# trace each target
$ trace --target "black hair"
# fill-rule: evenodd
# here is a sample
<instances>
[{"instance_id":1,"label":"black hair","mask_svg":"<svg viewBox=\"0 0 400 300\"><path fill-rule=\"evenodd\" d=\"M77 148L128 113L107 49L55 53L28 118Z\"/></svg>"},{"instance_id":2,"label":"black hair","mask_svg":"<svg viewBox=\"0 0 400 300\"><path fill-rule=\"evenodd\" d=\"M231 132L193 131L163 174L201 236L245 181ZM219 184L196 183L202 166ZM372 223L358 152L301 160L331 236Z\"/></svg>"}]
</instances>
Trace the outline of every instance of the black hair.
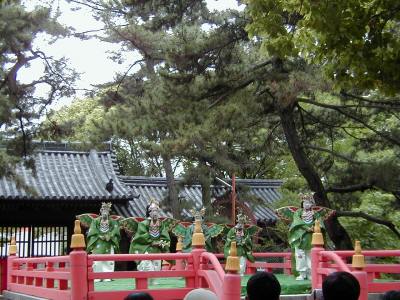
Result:
<instances>
[{"instance_id":1,"label":"black hair","mask_svg":"<svg viewBox=\"0 0 400 300\"><path fill-rule=\"evenodd\" d=\"M388 291L383 294L382 300L400 300L400 290L390 290L392 291Z\"/></svg>"},{"instance_id":2,"label":"black hair","mask_svg":"<svg viewBox=\"0 0 400 300\"><path fill-rule=\"evenodd\" d=\"M123 299L125 300L154 300L152 296L149 294L145 292L139 292L137 293L132 293L128 295Z\"/></svg>"},{"instance_id":3,"label":"black hair","mask_svg":"<svg viewBox=\"0 0 400 300\"><path fill-rule=\"evenodd\" d=\"M324 280L322 284L322 289L324 300L338 300L336 299L345 300L358 300L360 292L360 286L358 280L351 273L345 272L335 272L328 275Z\"/></svg>"},{"instance_id":4,"label":"black hair","mask_svg":"<svg viewBox=\"0 0 400 300\"><path fill-rule=\"evenodd\" d=\"M281 287L279 282L276 277L272 273L266 272L257 272L248 280L246 288L247 292L247 298L245 299L252 300L278 300L280 296L281 291ZM268 295L266 295L265 291L268 291Z\"/></svg>"}]
</instances>

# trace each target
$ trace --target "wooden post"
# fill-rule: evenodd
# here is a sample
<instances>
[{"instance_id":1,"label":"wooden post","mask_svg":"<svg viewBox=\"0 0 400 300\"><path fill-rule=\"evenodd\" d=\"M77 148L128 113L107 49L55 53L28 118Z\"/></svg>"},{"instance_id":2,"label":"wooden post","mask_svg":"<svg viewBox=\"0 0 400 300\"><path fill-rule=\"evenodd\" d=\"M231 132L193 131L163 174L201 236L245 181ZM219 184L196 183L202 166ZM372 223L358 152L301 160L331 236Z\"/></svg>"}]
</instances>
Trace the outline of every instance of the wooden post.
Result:
<instances>
[{"instance_id":1,"label":"wooden post","mask_svg":"<svg viewBox=\"0 0 400 300\"><path fill-rule=\"evenodd\" d=\"M182 240L182 236L178 236L178 241L176 247L176 252L178 253L182 253L183 245ZM175 262L175 269L178 270L184 270L184 263L182 259L177 259Z\"/></svg>"},{"instance_id":2,"label":"wooden post","mask_svg":"<svg viewBox=\"0 0 400 300\"><path fill-rule=\"evenodd\" d=\"M13 266L13 260L17 258L17 249L15 237L13 236L11 239L9 249L9 254L7 260L7 284L5 288L5 289L9 289L10 287L10 283L16 283L16 276L12 276L11 273L12 271L16 269L17 268Z\"/></svg>"},{"instance_id":3,"label":"wooden post","mask_svg":"<svg viewBox=\"0 0 400 300\"><path fill-rule=\"evenodd\" d=\"M352 257L352 267L353 269L352 274L356 277L359 282L360 286L360 293L359 300L368 300L368 282L367 273L364 271L365 265L364 255L362 254L360 241L356 240L358 241L355 241L355 248L354 246L355 253Z\"/></svg>"},{"instance_id":4,"label":"wooden post","mask_svg":"<svg viewBox=\"0 0 400 300\"><path fill-rule=\"evenodd\" d=\"M192 247L193 263L193 267L195 274L195 288L197 288L201 287L200 277L198 275L198 270L200 270L200 257L203 252L205 252L205 239L201 226L201 221L196 219L195 224L194 231L192 237Z\"/></svg>"},{"instance_id":5,"label":"wooden post","mask_svg":"<svg viewBox=\"0 0 400 300\"><path fill-rule=\"evenodd\" d=\"M323 251L324 242L322 233L321 232L320 224L319 220L315 220L314 232L312 236L312 240L311 259L312 291L316 289L321 288L322 283L322 279L320 275L319 277L318 271L318 268L320 263L319 256L319 252Z\"/></svg>"},{"instance_id":6,"label":"wooden post","mask_svg":"<svg viewBox=\"0 0 400 300\"><path fill-rule=\"evenodd\" d=\"M221 300L241 300L241 278L238 273L240 266L239 257L237 257L237 253L236 242L231 243L230 253L227 259L225 269L227 272L224 277L222 289L222 296Z\"/></svg>"},{"instance_id":7,"label":"wooden post","mask_svg":"<svg viewBox=\"0 0 400 300\"><path fill-rule=\"evenodd\" d=\"M87 300L88 288L88 283L87 268L88 270L87 254L85 250L85 243L83 234L81 234L80 221L76 220L75 222L74 233L71 240L71 249L73 249L69 256L70 256L71 271L71 299L78 300Z\"/></svg>"}]
</instances>

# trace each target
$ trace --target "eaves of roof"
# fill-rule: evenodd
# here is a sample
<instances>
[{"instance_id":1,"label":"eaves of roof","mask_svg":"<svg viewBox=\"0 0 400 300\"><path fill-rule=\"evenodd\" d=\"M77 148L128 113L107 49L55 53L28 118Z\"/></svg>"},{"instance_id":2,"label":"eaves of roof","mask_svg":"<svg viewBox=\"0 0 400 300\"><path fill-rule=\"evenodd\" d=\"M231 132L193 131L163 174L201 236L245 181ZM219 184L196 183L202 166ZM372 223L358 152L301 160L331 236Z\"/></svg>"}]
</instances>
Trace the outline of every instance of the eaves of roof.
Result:
<instances>
[{"instance_id":1,"label":"eaves of roof","mask_svg":"<svg viewBox=\"0 0 400 300\"><path fill-rule=\"evenodd\" d=\"M124 183L120 181L116 170L115 159L110 151L102 152L96 152L94 149L89 152L76 151L44 150L39 150L34 154L36 171L36 177L31 170L21 164L17 167L16 172L25 182L29 186L35 190L34 194L28 192L23 189L16 186L15 182L4 177L0 178L0 200L47 200L78 201L101 201L128 200L133 199L131 191ZM104 188L109 179L113 179L113 184L114 188L111 194Z\"/></svg>"}]
</instances>

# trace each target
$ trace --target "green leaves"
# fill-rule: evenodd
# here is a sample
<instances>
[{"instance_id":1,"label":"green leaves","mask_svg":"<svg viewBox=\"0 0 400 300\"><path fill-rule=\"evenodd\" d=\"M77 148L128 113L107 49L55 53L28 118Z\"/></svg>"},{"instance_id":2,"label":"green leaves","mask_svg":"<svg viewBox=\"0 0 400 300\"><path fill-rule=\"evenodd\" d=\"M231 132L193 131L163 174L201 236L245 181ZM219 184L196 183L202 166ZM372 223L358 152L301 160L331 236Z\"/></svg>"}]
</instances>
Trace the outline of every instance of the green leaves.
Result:
<instances>
[{"instance_id":1,"label":"green leaves","mask_svg":"<svg viewBox=\"0 0 400 300\"><path fill-rule=\"evenodd\" d=\"M283 58L300 56L311 62L323 65L327 75L332 78L340 85L347 88L356 85L363 88L377 88L388 94L393 94L399 91L400 79L398 72L400 53L393 49L399 49L400 43L399 27L400 15L396 9L398 5L396 1L375 1L369 0L359 1L353 0L317 1L295 1L247 0L248 10L252 20L247 29L251 35L258 36L262 39L263 47L269 55L276 55Z\"/></svg>"}]
</instances>

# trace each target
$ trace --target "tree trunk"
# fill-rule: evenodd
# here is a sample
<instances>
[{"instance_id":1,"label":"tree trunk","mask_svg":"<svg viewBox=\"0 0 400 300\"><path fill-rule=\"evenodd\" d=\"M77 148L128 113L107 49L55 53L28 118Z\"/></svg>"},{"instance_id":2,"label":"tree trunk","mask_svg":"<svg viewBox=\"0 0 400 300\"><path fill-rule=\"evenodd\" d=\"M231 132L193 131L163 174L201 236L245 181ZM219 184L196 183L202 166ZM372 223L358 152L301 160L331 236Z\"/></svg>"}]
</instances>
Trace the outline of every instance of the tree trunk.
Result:
<instances>
[{"instance_id":1,"label":"tree trunk","mask_svg":"<svg viewBox=\"0 0 400 300\"><path fill-rule=\"evenodd\" d=\"M206 165L205 167L206 173L201 173L199 177L202 190L202 201L203 205L206 209L206 216L212 216L213 214L211 203L211 192L210 187L212 182L208 172L208 169Z\"/></svg>"},{"instance_id":2,"label":"tree trunk","mask_svg":"<svg viewBox=\"0 0 400 300\"><path fill-rule=\"evenodd\" d=\"M315 196L314 197L317 205L323 206L331 208L331 206L326 192L319 175L310 161L307 155L302 148L294 120L294 106L291 106L279 111L280 118L288 146L294 160L299 170L306 180L311 190L315 192ZM332 241L335 245L336 249L352 249L353 247L351 240L347 232L339 222L337 218L334 217L325 222L327 231Z\"/></svg>"},{"instance_id":3,"label":"tree trunk","mask_svg":"<svg viewBox=\"0 0 400 300\"><path fill-rule=\"evenodd\" d=\"M166 179L168 191L168 197L167 202L170 206L173 217L177 219L180 219L179 201L178 196L178 190L174 179L174 175L171 160L168 156L163 155L162 157L163 159L163 163L166 176Z\"/></svg>"}]
</instances>

